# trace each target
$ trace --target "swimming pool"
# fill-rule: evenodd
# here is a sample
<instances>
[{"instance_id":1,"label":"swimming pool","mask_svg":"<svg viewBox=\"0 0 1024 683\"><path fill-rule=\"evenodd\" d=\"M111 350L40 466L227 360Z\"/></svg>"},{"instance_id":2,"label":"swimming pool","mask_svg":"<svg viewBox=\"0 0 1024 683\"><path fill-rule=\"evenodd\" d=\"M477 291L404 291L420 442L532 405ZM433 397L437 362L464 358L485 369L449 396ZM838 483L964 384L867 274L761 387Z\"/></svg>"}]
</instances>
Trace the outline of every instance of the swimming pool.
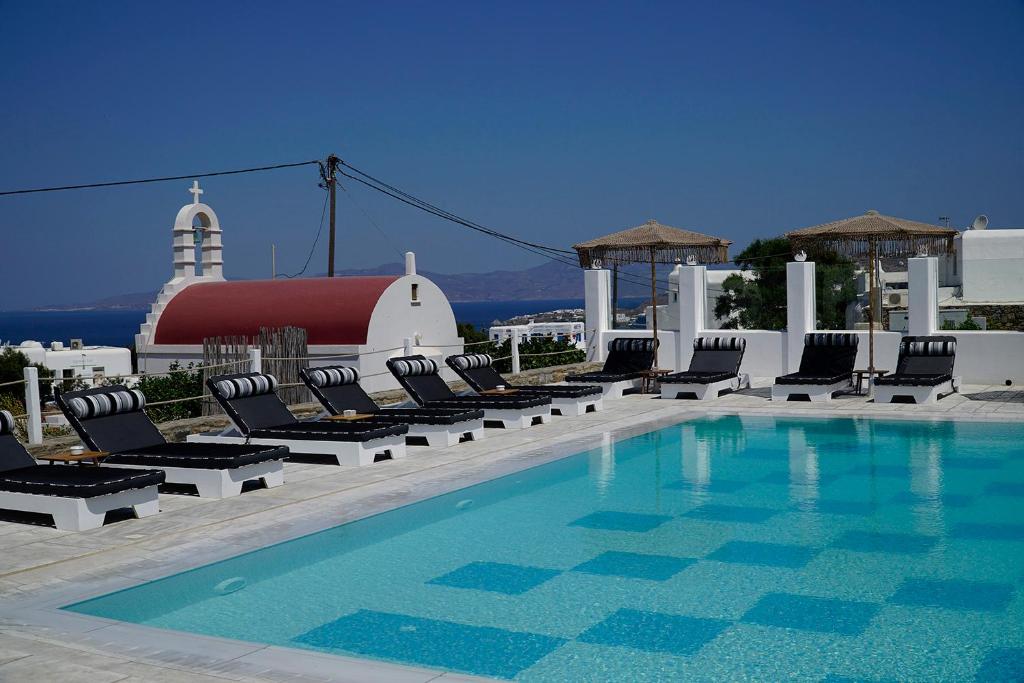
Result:
<instances>
[{"instance_id":1,"label":"swimming pool","mask_svg":"<svg viewBox=\"0 0 1024 683\"><path fill-rule=\"evenodd\" d=\"M932 422L722 416L690 421L597 448L513 475L65 608L71 611L168 629L521 680L940 680L1013 680L1024 673L1024 423Z\"/></svg>"}]
</instances>

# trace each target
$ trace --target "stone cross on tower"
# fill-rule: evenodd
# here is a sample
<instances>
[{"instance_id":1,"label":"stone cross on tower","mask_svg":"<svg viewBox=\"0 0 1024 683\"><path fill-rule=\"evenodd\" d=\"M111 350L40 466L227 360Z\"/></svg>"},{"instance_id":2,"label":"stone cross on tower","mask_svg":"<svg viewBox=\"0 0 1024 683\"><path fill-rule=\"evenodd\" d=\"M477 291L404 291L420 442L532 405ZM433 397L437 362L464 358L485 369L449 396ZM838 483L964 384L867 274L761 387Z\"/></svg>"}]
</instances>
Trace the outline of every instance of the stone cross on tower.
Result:
<instances>
[{"instance_id":1,"label":"stone cross on tower","mask_svg":"<svg viewBox=\"0 0 1024 683\"><path fill-rule=\"evenodd\" d=\"M199 186L198 180L194 180L192 186L188 191L193 194L193 204L199 204L200 202L199 195L203 194L204 192Z\"/></svg>"},{"instance_id":2,"label":"stone cross on tower","mask_svg":"<svg viewBox=\"0 0 1024 683\"><path fill-rule=\"evenodd\" d=\"M188 190L193 196L193 201L181 207L176 217L173 232L174 266L174 280L191 280L198 277L215 280L223 280L223 267L221 229L216 215L208 205L200 202L200 195L204 192L199 186L198 181L193 181L192 187ZM201 242L201 262L196 263L196 240Z\"/></svg>"}]
</instances>

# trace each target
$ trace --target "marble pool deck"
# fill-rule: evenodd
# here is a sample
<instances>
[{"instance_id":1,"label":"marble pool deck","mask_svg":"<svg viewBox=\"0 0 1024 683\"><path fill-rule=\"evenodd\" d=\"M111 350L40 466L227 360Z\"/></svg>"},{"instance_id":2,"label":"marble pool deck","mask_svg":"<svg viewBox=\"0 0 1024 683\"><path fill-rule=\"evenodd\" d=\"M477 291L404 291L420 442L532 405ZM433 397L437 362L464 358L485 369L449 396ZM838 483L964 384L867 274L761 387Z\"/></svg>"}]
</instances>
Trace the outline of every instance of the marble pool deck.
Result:
<instances>
[{"instance_id":1,"label":"marble pool deck","mask_svg":"<svg viewBox=\"0 0 1024 683\"><path fill-rule=\"evenodd\" d=\"M255 490L224 500L160 494L160 514L144 519L130 519L87 532L63 532L47 527L0 521L0 682L50 680L113 683L117 681L387 681L410 682L483 680L460 674L160 630L59 611L60 606L334 526L557 459L599 445L604 439L619 439L706 414L854 416L872 416L899 419L939 419L1001 421L1024 421L1024 392L1001 386L969 386L933 405L875 405L862 396L842 396L830 403L772 403L767 379L746 390L712 401L665 401L651 395L634 395L606 402L604 411L573 418L553 418L550 424L519 431L489 430L485 440L442 449L411 448L409 457L362 468L286 463L286 485L272 489Z\"/></svg>"}]
</instances>

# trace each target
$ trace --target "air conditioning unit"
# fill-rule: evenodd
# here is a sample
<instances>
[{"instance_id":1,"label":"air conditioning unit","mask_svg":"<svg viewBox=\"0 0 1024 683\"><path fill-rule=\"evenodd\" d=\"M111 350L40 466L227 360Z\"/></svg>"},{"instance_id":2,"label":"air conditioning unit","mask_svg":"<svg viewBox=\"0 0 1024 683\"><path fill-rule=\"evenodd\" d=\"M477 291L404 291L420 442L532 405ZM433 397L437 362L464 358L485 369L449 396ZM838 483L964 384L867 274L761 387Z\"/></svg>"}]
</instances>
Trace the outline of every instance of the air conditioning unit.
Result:
<instances>
[{"instance_id":1,"label":"air conditioning unit","mask_svg":"<svg viewBox=\"0 0 1024 683\"><path fill-rule=\"evenodd\" d=\"M71 350L81 350L83 347L83 339L70 339L70 346Z\"/></svg>"},{"instance_id":2,"label":"air conditioning unit","mask_svg":"<svg viewBox=\"0 0 1024 683\"><path fill-rule=\"evenodd\" d=\"M886 305L892 307L906 307L908 304L908 292L889 292L885 297Z\"/></svg>"}]
</instances>

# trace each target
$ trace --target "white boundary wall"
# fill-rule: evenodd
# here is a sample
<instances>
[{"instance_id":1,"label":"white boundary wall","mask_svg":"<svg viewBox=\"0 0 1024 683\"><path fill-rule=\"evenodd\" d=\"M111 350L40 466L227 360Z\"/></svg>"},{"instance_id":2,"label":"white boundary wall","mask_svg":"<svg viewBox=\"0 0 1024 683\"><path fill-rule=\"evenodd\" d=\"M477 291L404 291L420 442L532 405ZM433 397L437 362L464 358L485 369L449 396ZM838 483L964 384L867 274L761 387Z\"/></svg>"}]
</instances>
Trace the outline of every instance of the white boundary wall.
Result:
<instances>
[{"instance_id":1,"label":"white boundary wall","mask_svg":"<svg viewBox=\"0 0 1024 683\"><path fill-rule=\"evenodd\" d=\"M704 266L677 266L678 298L669 305L678 306L678 330L659 330L660 345L658 367L680 370L688 366L693 340L696 336L745 338L747 345L741 371L755 377L773 377L796 371L802 351L804 333L816 331L815 275L813 262L787 263L787 331L745 330L709 330L702 327L707 275ZM1024 332L1003 332L999 331L965 332L936 330L937 284L938 259L932 256L908 259L910 298L909 303L910 327L916 335L947 334L956 336L958 343L955 373L967 384L1003 384L1008 380L1014 385L1024 384ZM608 339L616 337L643 338L651 336L648 330L610 330L610 271L592 269L585 272L588 360L604 361ZM896 368L901 333L875 330L875 367L892 371ZM868 368L869 347L867 330L842 330L857 334L859 341L856 368Z\"/></svg>"}]
</instances>

